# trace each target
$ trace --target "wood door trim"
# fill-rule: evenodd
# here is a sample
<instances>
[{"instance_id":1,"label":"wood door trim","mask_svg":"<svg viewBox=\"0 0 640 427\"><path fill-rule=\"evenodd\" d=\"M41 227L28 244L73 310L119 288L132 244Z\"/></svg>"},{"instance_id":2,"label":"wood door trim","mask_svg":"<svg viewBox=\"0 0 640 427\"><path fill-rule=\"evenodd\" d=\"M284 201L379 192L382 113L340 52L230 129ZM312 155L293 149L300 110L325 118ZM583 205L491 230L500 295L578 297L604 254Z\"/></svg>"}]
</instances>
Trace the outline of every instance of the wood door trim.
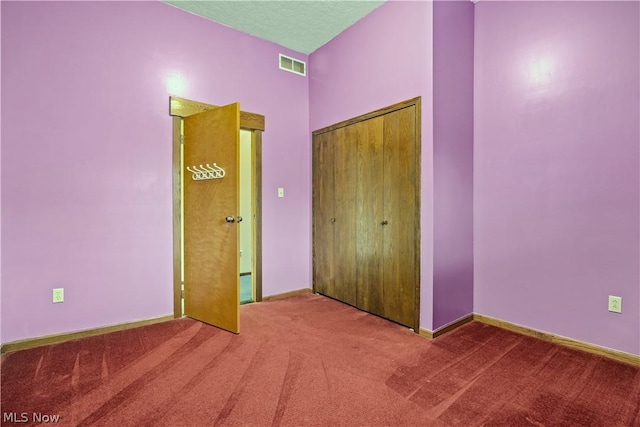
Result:
<instances>
[{"instance_id":1,"label":"wood door trim","mask_svg":"<svg viewBox=\"0 0 640 427\"><path fill-rule=\"evenodd\" d=\"M366 120L390 113L411 106L416 106L416 113L420 110L421 97L417 97L408 100L402 101L393 105L376 110L353 118L319 129L312 132L313 136L323 133L335 130L339 128L344 127Z\"/></svg>"},{"instance_id":2,"label":"wood door trim","mask_svg":"<svg viewBox=\"0 0 640 427\"><path fill-rule=\"evenodd\" d=\"M181 276L181 266L182 262L181 249L182 230L181 225L182 220L181 215L181 136L182 117L173 117L173 133L172 156L173 204L173 272L174 294L174 318L182 317L182 302L181 293L182 289Z\"/></svg>"},{"instance_id":3,"label":"wood door trim","mask_svg":"<svg viewBox=\"0 0 640 427\"><path fill-rule=\"evenodd\" d=\"M420 252L421 248L420 242L421 238L421 169L422 162L421 137L421 123L422 119L421 102L421 96L413 99L415 107L415 139L416 137L415 158L416 164L415 169L416 173L415 192L416 203L415 216L415 233L417 237L415 241L415 263L416 267L415 272L415 292L414 331L418 334L420 325L420 290L421 270L420 266L421 256Z\"/></svg>"},{"instance_id":4,"label":"wood door trim","mask_svg":"<svg viewBox=\"0 0 640 427\"><path fill-rule=\"evenodd\" d=\"M173 296L174 318L182 318L182 295L181 268L182 260L180 243L182 238L181 221L181 191L180 184L181 166L180 162L182 118L194 114L216 107L215 106L170 96L171 101L178 100L171 104L176 106L176 110L169 111L173 118L172 156L173 218ZM252 130L252 172L254 208L254 234L253 238L254 246L254 275L252 279L255 283L256 301L262 301L262 185L262 132L264 128L265 118L261 115L253 113L240 112L240 123L241 129ZM243 113L246 119L248 114L257 117L254 121L243 121ZM262 130L255 124L261 123Z\"/></svg>"},{"instance_id":5,"label":"wood door trim","mask_svg":"<svg viewBox=\"0 0 640 427\"><path fill-rule=\"evenodd\" d=\"M209 104L178 97L170 97L169 115L181 117L185 117L218 107L218 105ZM263 115L242 111L240 113L240 127L249 130L256 130L265 131L265 119Z\"/></svg>"}]
</instances>

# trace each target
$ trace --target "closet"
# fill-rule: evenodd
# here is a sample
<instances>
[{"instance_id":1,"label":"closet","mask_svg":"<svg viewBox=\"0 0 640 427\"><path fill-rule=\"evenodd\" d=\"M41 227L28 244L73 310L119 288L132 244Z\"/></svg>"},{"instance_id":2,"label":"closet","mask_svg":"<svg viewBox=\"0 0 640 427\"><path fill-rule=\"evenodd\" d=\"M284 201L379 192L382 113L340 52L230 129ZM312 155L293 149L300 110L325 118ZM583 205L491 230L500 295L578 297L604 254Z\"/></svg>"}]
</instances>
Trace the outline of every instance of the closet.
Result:
<instances>
[{"instance_id":1,"label":"closet","mask_svg":"<svg viewBox=\"0 0 640 427\"><path fill-rule=\"evenodd\" d=\"M313 283L314 291L418 330L419 316L419 238L420 116L420 97L363 115L313 132Z\"/></svg>"}]
</instances>

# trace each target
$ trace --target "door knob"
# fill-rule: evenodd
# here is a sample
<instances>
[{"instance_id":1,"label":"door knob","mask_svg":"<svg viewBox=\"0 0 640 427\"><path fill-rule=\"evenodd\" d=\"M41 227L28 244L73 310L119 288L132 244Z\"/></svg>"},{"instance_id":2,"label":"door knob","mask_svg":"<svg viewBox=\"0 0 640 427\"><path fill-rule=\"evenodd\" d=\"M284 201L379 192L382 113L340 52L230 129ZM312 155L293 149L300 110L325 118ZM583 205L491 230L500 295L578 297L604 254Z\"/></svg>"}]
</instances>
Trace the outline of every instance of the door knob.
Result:
<instances>
[{"instance_id":1,"label":"door knob","mask_svg":"<svg viewBox=\"0 0 640 427\"><path fill-rule=\"evenodd\" d=\"M238 216L236 219L237 222L239 223L243 221L243 220L242 216Z\"/></svg>"},{"instance_id":2,"label":"door knob","mask_svg":"<svg viewBox=\"0 0 640 427\"><path fill-rule=\"evenodd\" d=\"M331 223L335 223L336 219L335 218L331 218L330 221Z\"/></svg>"},{"instance_id":3,"label":"door knob","mask_svg":"<svg viewBox=\"0 0 640 427\"><path fill-rule=\"evenodd\" d=\"M383 225L388 225L388 221L387 220L383 220L381 224L381 225L385 226Z\"/></svg>"},{"instance_id":4,"label":"door knob","mask_svg":"<svg viewBox=\"0 0 640 427\"><path fill-rule=\"evenodd\" d=\"M233 216L228 216L224 218L227 223L231 223L235 222L235 217Z\"/></svg>"}]
</instances>

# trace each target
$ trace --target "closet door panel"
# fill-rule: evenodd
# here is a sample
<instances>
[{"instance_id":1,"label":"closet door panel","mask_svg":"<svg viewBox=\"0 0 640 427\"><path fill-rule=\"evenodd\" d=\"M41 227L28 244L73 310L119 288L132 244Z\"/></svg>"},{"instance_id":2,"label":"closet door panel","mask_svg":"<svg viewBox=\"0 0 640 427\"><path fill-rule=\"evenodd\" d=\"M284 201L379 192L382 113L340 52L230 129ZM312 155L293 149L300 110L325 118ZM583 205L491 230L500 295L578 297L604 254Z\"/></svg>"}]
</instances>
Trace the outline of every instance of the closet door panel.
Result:
<instances>
[{"instance_id":1,"label":"closet door panel","mask_svg":"<svg viewBox=\"0 0 640 427\"><path fill-rule=\"evenodd\" d=\"M378 315L383 315L382 259L383 231L382 221L383 217L383 197L384 191L383 180L383 117L378 117L352 125L355 134L354 143L357 147L357 158L356 162L357 176L356 221L357 251L357 307Z\"/></svg>"},{"instance_id":2,"label":"closet door panel","mask_svg":"<svg viewBox=\"0 0 640 427\"><path fill-rule=\"evenodd\" d=\"M352 126L347 126L331 132L334 136L335 142L335 156L334 160L335 170L335 190L334 194L335 206L334 241L335 272L333 289L327 295L352 305L356 305L356 203L356 184L357 176L355 164L357 155L357 146L353 140L356 133Z\"/></svg>"},{"instance_id":3,"label":"closet door panel","mask_svg":"<svg viewBox=\"0 0 640 427\"><path fill-rule=\"evenodd\" d=\"M331 137L331 133L323 133L313 137L313 175L312 179L313 187L313 284L315 292L326 294L332 291L334 284L334 224L332 220L335 214L334 193L334 152L335 142Z\"/></svg>"},{"instance_id":4,"label":"closet door panel","mask_svg":"<svg viewBox=\"0 0 640 427\"><path fill-rule=\"evenodd\" d=\"M416 263L416 230L415 217L417 208L416 191L417 166L416 162L415 105L384 115L384 220L388 222L384 227L383 261L384 317L414 328L415 291Z\"/></svg>"}]
</instances>

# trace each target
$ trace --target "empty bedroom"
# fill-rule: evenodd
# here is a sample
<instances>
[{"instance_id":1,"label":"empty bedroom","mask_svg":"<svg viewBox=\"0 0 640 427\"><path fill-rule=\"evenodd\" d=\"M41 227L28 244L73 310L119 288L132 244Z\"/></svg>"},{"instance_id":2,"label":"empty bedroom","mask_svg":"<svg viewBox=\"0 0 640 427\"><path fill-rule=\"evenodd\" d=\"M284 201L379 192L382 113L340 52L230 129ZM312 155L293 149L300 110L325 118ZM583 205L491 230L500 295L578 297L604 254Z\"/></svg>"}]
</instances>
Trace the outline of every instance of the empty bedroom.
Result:
<instances>
[{"instance_id":1,"label":"empty bedroom","mask_svg":"<svg viewBox=\"0 0 640 427\"><path fill-rule=\"evenodd\" d=\"M640 426L640 1L625 1L361 0L227 1L0 1L0 234L0 425L133 426L410 426Z\"/></svg>"}]
</instances>

